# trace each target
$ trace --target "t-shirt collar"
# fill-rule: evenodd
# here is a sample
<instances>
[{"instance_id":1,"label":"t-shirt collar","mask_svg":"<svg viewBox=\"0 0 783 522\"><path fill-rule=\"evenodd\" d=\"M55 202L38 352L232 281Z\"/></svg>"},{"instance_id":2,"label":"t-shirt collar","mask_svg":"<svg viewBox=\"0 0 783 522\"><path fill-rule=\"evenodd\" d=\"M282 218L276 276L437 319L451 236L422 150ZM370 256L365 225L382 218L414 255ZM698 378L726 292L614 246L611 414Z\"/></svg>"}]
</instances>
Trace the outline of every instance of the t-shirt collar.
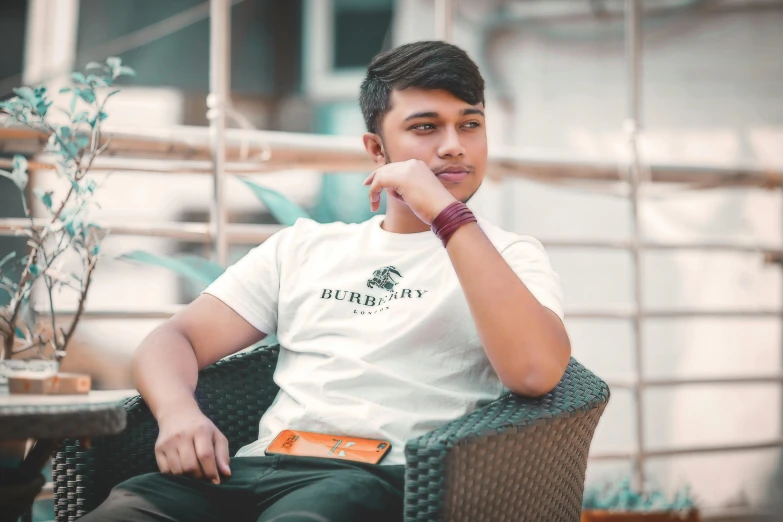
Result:
<instances>
[{"instance_id":1,"label":"t-shirt collar","mask_svg":"<svg viewBox=\"0 0 783 522\"><path fill-rule=\"evenodd\" d=\"M369 221L372 235L378 237L385 243L389 243L405 245L425 245L429 243L436 244L440 243L436 235L430 230L414 233L396 233L384 230L381 225L386 215L374 215Z\"/></svg>"}]
</instances>

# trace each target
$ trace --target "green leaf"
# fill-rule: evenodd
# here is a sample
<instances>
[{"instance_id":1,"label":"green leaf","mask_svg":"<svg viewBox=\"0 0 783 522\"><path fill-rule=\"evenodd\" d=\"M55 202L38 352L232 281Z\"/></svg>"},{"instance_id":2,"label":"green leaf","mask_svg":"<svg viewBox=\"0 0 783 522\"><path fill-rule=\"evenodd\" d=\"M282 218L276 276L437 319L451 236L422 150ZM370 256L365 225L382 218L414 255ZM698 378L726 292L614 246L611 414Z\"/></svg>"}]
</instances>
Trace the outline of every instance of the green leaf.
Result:
<instances>
[{"instance_id":1,"label":"green leaf","mask_svg":"<svg viewBox=\"0 0 783 522\"><path fill-rule=\"evenodd\" d=\"M36 111L42 116L46 116L47 113L49 108L52 104L52 102L47 102L43 99L42 98L36 106Z\"/></svg>"},{"instance_id":2,"label":"green leaf","mask_svg":"<svg viewBox=\"0 0 783 522\"><path fill-rule=\"evenodd\" d=\"M261 186L245 178L238 178L249 187L253 192L264 204L279 223L288 226L292 225L300 218L310 218L309 214L302 208L278 192Z\"/></svg>"},{"instance_id":3,"label":"green leaf","mask_svg":"<svg viewBox=\"0 0 783 522\"><path fill-rule=\"evenodd\" d=\"M75 91L78 96L88 103L93 103L95 100L95 94L93 90L87 89L76 89Z\"/></svg>"},{"instance_id":4,"label":"green leaf","mask_svg":"<svg viewBox=\"0 0 783 522\"><path fill-rule=\"evenodd\" d=\"M63 224L64 228L70 237L74 237L78 229L80 229L82 221L79 216L80 208L69 207L63 210L58 218ZM75 190L79 191L79 185L71 178L71 182Z\"/></svg>"},{"instance_id":5,"label":"green leaf","mask_svg":"<svg viewBox=\"0 0 783 522\"><path fill-rule=\"evenodd\" d=\"M72 120L74 124L82 123L83 122L87 122L89 118L89 113L86 111L81 111L75 115Z\"/></svg>"},{"instance_id":6,"label":"green leaf","mask_svg":"<svg viewBox=\"0 0 783 522\"><path fill-rule=\"evenodd\" d=\"M180 261L190 266L206 276L209 281L211 282L215 280L225 272L225 268L218 264L206 258L194 255L186 255L179 257Z\"/></svg>"},{"instance_id":7,"label":"green leaf","mask_svg":"<svg viewBox=\"0 0 783 522\"><path fill-rule=\"evenodd\" d=\"M12 260L16 255L16 251L12 251L0 260L0 268L5 265L8 261Z\"/></svg>"},{"instance_id":8,"label":"green leaf","mask_svg":"<svg viewBox=\"0 0 783 522\"><path fill-rule=\"evenodd\" d=\"M16 337L23 339L25 339L25 336L21 329L17 326L16 328L15 326L15 333Z\"/></svg>"},{"instance_id":9,"label":"green leaf","mask_svg":"<svg viewBox=\"0 0 783 522\"><path fill-rule=\"evenodd\" d=\"M135 70L130 67L124 66L120 66L122 67L117 68L116 73L117 76L122 76L122 75L135 77L137 75L136 74Z\"/></svg>"},{"instance_id":10,"label":"green leaf","mask_svg":"<svg viewBox=\"0 0 783 522\"><path fill-rule=\"evenodd\" d=\"M79 148L87 148L90 144L90 137L85 135L80 135L76 137L76 142Z\"/></svg>"},{"instance_id":11,"label":"green leaf","mask_svg":"<svg viewBox=\"0 0 783 522\"><path fill-rule=\"evenodd\" d=\"M91 194L93 194L97 186L97 182L92 179L88 179L84 184L81 190L82 193L85 194L88 192ZM90 224L95 228L100 228L96 225L94 225Z\"/></svg>"},{"instance_id":12,"label":"green leaf","mask_svg":"<svg viewBox=\"0 0 783 522\"><path fill-rule=\"evenodd\" d=\"M95 115L96 116L88 120L89 125L94 128L97 121L101 121L105 120L108 116L105 112L101 111L100 113Z\"/></svg>"},{"instance_id":13,"label":"green leaf","mask_svg":"<svg viewBox=\"0 0 783 522\"><path fill-rule=\"evenodd\" d=\"M53 191L46 191L37 187L34 191L35 196L48 208L51 209L53 204L52 197Z\"/></svg>"},{"instance_id":14,"label":"green leaf","mask_svg":"<svg viewBox=\"0 0 783 522\"><path fill-rule=\"evenodd\" d=\"M96 62L92 61L94 62L89 62L85 67L86 70L97 69L105 69L105 67L103 64Z\"/></svg>"},{"instance_id":15,"label":"green leaf","mask_svg":"<svg viewBox=\"0 0 783 522\"><path fill-rule=\"evenodd\" d=\"M69 157L73 159L77 158L79 154L79 146L78 144L73 142L69 142L67 145L67 149L69 154Z\"/></svg>"},{"instance_id":16,"label":"green leaf","mask_svg":"<svg viewBox=\"0 0 783 522\"><path fill-rule=\"evenodd\" d=\"M108 87L109 83L108 79L93 74L87 75L87 81L91 86L104 87Z\"/></svg>"},{"instance_id":17,"label":"green leaf","mask_svg":"<svg viewBox=\"0 0 783 522\"><path fill-rule=\"evenodd\" d=\"M31 264L29 268L30 273L37 277L40 273L40 271L36 264Z\"/></svg>"},{"instance_id":18,"label":"green leaf","mask_svg":"<svg viewBox=\"0 0 783 522\"><path fill-rule=\"evenodd\" d=\"M81 221L76 219L71 220L66 222L64 227L69 236L73 237L77 235L77 231L80 227Z\"/></svg>"},{"instance_id":19,"label":"green leaf","mask_svg":"<svg viewBox=\"0 0 783 522\"><path fill-rule=\"evenodd\" d=\"M60 134L61 136L64 140L68 140L71 136L71 128L67 126L61 126L60 130Z\"/></svg>"},{"instance_id":20,"label":"green leaf","mask_svg":"<svg viewBox=\"0 0 783 522\"><path fill-rule=\"evenodd\" d=\"M14 114L24 109L24 104L17 95L7 100L0 102L0 108L10 113Z\"/></svg>"},{"instance_id":21,"label":"green leaf","mask_svg":"<svg viewBox=\"0 0 783 522\"><path fill-rule=\"evenodd\" d=\"M31 87L23 86L18 88L14 88L13 91L16 94L21 98L29 102L33 106L37 105L38 99Z\"/></svg>"},{"instance_id":22,"label":"green leaf","mask_svg":"<svg viewBox=\"0 0 783 522\"><path fill-rule=\"evenodd\" d=\"M18 154L13 157L13 167L14 171L19 171L26 172L27 170L28 163L25 157Z\"/></svg>"},{"instance_id":23,"label":"green leaf","mask_svg":"<svg viewBox=\"0 0 783 522\"><path fill-rule=\"evenodd\" d=\"M81 84L88 84L88 82L83 73L76 71L71 74L71 79L75 82Z\"/></svg>"},{"instance_id":24,"label":"green leaf","mask_svg":"<svg viewBox=\"0 0 783 522\"><path fill-rule=\"evenodd\" d=\"M205 287L214 281L225 270L221 266L204 259L188 256L181 258L176 258L169 256L152 254L152 253L137 250L121 255L119 259L130 261L138 262L143 264L162 267L172 271L182 276L201 287Z\"/></svg>"},{"instance_id":25,"label":"green leaf","mask_svg":"<svg viewBox=\"0 0 783 522\"><path fill-rule=\"evenodd\" d=\"M67 87L60 89L59 93L62 94L71 92L72 89Z\"/></svg>"},{"instance_id":26,"label":"green leaf","mask_svg":"<svg viewBox=\"0 0 783 522\"><path fill-rule=\"evenodd\" d=\"M121 58L117 57L110 57L106 59L106 64L109 68L113 69L117 69L121 66L122 62Z\"/></svg>"},{"instance_id":27,"label":"green leaf","mask_svg":"<svg viewBox=\"0 0 783 522\"><path fill-rule=\"evenodd\" d=\"M13 171L11 174L11 178L22 192L26 188L28 181L28 176L27 172L28 162L24 156L18 154L13 157Z\"/></svg>"}]
</instances>

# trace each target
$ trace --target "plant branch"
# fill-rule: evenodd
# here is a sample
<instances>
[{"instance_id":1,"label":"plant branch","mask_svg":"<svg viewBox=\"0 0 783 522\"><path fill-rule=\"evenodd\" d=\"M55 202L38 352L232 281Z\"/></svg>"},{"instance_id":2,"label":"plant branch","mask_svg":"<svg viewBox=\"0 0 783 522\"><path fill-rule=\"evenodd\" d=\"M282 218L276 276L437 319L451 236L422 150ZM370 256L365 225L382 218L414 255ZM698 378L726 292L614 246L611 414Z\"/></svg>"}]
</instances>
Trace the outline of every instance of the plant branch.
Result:
<instances>
[{"instance_id":1,"label":"plant branch","mask_svg":"<svg viewBox=\"0 0 783 522\"><path fill-rule=\"evenodd\" d=\"M56 320L54 308L53 285L50 277L44 274L44 280L46 284L49 298L49 307L51 319L51 325L54 339L55 349L57 349L56 326Z\"/></svg>"},{"instance_id":2,"label":"plant branch","mask_svg":"<svg viewBox=\"0 0 783 522\"><path fill-rule=\"evenodd\" d=\"M39 335L38 340L31 342L24 346L18 349L13 351L11 355L16 355L35 348L42 347L46 345L46 341Z\"/></svg>"},{"instance_id":3,"label":"plant branch","mask_svg":"<svg viewBox=\"0 0 783 522\"><path fill-rule=\"evenodd\" d=\"M84 280L84 283L77 310L65 335L62 346L61 351L65 352L75 330L77 324L84 310L85 303L89 288L92 281L92 277L98 258L90 256L88 255L87 259L88 263ZM58 361L61 357L57 356Z\"/></svg>"},{"instance_id":4,"label":"plant branch","mask_svg":"<svg viewBox=\"0 0 783 522\"><path fill-rule=\"evenodd\" d=\"M31 267L37 255L38 247L33 247L25 267L20 278L20 282L17 291L12 300L13 306L12 313L9 320L12 329L16 322L17 317L22 305L24 299L23 295L25 290L25 285L31 272ZM4 350L7 359L13 354L13 345L14 335L10 339L6 336Z\"/></svg>"}]
</instances>

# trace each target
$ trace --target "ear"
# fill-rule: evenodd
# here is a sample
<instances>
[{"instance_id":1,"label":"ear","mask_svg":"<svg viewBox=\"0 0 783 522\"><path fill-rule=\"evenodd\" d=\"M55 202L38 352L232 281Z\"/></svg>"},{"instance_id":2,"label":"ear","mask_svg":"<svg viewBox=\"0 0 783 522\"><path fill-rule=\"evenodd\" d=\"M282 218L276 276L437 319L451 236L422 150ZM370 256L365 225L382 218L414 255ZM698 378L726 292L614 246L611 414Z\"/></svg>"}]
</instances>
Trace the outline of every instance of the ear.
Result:
<instances>
[{"instance_id":1,"label":"ear","mask_svg":"<svg viewBox=\"0 0 783 522\"><path fill-rule=\"evenodd\" d=\"M365 133L363 136L363 143L370 159L378 166L383 166L386 162L386 156L380 136L374 133Z\"/></svg>"}]
</instances>

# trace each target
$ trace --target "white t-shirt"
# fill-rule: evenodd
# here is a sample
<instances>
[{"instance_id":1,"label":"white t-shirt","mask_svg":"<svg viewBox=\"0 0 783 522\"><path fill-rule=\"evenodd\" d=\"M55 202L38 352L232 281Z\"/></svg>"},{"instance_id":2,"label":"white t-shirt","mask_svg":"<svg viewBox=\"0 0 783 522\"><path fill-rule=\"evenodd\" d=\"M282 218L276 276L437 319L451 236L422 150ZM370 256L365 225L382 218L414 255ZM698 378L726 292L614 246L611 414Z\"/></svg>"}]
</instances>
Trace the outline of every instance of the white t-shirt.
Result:
<instances>
[{"instance_id":1,"label":"white t-shirt","mask_svg":"<svg viewBox=\"0 0 783 522\"><path fill-rule=\"evenodd\" d=\"M389 440L393 448L381 464L404 464L404 444L499 397L505 390L484 352L464 294L445 248L431 231L409 234L392 233L381 229L382 214L359 224L332 223L323 225L305 218L273 235L231 267L205 290L232 308L259 331L277 334L281 348L274 379L281 391L260 421L259 440L240 449L236 456L259 456L282 429L290 429ZM509 233L478 217L482 230L539 302L563 318L561 285L540 242L530 237Z\"/></svg>"}]
</instances>

